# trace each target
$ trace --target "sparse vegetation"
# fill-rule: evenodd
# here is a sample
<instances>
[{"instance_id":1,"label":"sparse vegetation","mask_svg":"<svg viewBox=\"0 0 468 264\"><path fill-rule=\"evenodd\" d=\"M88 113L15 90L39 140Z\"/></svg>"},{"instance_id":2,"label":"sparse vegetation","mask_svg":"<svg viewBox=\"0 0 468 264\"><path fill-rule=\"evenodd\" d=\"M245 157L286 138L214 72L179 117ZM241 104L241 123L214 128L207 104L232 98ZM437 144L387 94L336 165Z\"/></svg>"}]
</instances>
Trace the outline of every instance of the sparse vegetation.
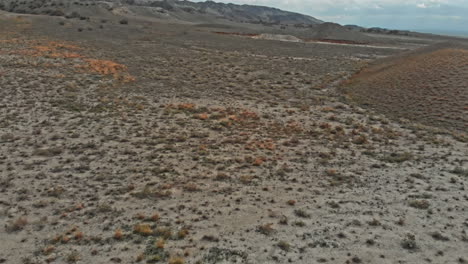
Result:
<instances>
[{"instance_id":1,"label":"sparse vegetation","mask_svg":"<svg viewBox=\"0 0 468 264\"><path fill-rule=\"evenodd\" d=\"M468 177L468 169L465 169L461 167L457 167L451 171L453 173L457 175L464 176L464 177Z\"/></svg>"},{"instance_id":2,"label":"sparse vegetation","mask_svg":"<svg viewBox=\"0 0 468 264\"><path fill-rule=\"evenodd\" d=\"M345 88L351 100L362 104L369 105L389 115L400 118L407 118L431 126L435 126L450 130L463 131L467 120L463 113L467 96L460 84L466 82L467 71L462 65L468 57L468 53L466 49L453 48L449 46L444 48L417 51L410 54L392 59L365 69L358 74L349 82ZM458 94L457 98L449 95Z\"/></svg>"},{"instance_id":3,"label":"sparse vegetation","mask_svg":"<svg viewBox=\"0 0 468 264\"><path fill-rule=\"evenodd\" d=\"M404 239L403 239L401 244L403 248L409 250L413 250L417 249L416 238L414 234L411 234L409 233L405 235Z\"/></svg>"},{"instance_id":4,"label":"sparse vegetation","mask_svg":"<svg viewBox=\"0 0 468 264\"><path fill-rule=\"evenodd\" d=\"M304 218L309 218L312 216L304 210L302 209L296 209L295 211L294 209L294 214L299 217Z\"/></svg>"},{"instance_id":5,"label":"sparse vegetation","mask_svg":"<svg viewBox=\"0 0 468 264\"><path fill-rule=\"evenodd\" d=\"M413 155L412 154L408 152L403 152L405 153L393 153L385 155L382 159L383 161L391 163L401 163L413 159Z\"/></svg>"},{"instance_id":6,"label":"sparse vegetation","mask_svg":"<svg viewBox=\"0 0 468 264\"><path fill-rule=\"evenodd\" d=\"M121 230L120 229L116 229L114 233L114 236L113 237L118 240L122 239L123 235ZM142 231L140 227L137 228L138 231Z\"/></svg>"},{"instance_id":7,"label":"sparse vegetation","mask_svg":"<svg viewBox=\"0 0 468 264\"><path fill-rule=\"evenodd\" d=\"M68 263L76 263L80 258L79 254L77 254L79 253L74 251L74 252L71 253L67 255L66 259Z\"/></svg>"},{"instance_id":8,"label":"sparse vegetation","mask_svg":"<svg viewBox=\"0 0 468 264\"><path fill-rule=\"evenodd\" d=\"M147 224L138 224L134 226L133 230L135 233L147 236L152 234L153 232L152 228Z\"/></svg>"},{"instance_id":9,"label":"sparse vegetation","mask_svg":"<svg viewBox=\"0 0 468 264\"><path fill-rule=\"evenodd\" d=\"M285 251L290 251L291 247L292 246L288 243L284 241L279 241L281 242L277 242L279 243L277 244L279 248Z\"/></svg>"},{"instance_id":10,"label":"sparse vegetation","mask_svg":"<svg viewBox=\"0 0 468 264\"><path fill-rule=\"evenodd\" d=\"M159 249L164 249L165 245L165 241L164 239L160 239L155 242L155 247Z\"/></svg>"},{"instance_id":11,"label":"sparse vegetation","mask_svg":"<svg viewBox=\"0 0 468 264\"><path fill-rule=\"evenodd\" d=\"M434 42L423 37L385 40L378 46L336 43L294 43L251 39L259 36L242 32L251 25L244 23L242 29L232 22L228 33L212 32L213 25L169 24L160 21L138 19L139 12L146 9L144 1L126 11L127 0L114 7L99 2L100 17L92 14L93 1L71 1L72 8L54 1L46 1L48 10L63 10L69 19L47 16L29 16L0 13L0 214L7 243L0 243L1 263L127 263L285 263L292 262L363 263L379 259L412 263L433 256L432 262L450 263L463 256L463 245L468 239L462 223L466 199L466 146L461 132L451 133L404 119L395 119L392 113L398 105L411 119L434 120L432 113L414 110L429 106L439 109L441 122L454 129L464 120L455 104L465 97L463 93L428 98L423 104L387 105L400 95L394 92L408 80L401 79L388 94L385 111L365 106L351 93L342 97L337 85L375 59ZM437 86L457 86L448 70ZM119 14L135 17L127 25L119 25ZM384 88L375 87L367 96L375 97ZM451 101L458 110L444 113ZM421 92L439 94L433 86ZM445 62L441 66L461 62L457 59ZM165 11L152 6L150 13ZM398 254L404 248L412 254ZM284 32L296 26L284 26ZM314 28L303 27L309 34ZM283 25L269 25L269 30Z\"/></svg>"},{"instance_id":12,"label":"sparse vegetation","mask_svg":"<svg viewBox=\"0 0 468 264\"><path fill-rule=\"evenodd\" d=\"M267 223L269 224L266 224L258 226L258 227L257 231L265 235L270 235L274 233L275 231L272 226L274 225L271 223Z\"/></svg>"},{"instance_id":13,"label":"sparse vegetation","mask_svg":"<svg viewBox=\"0 0 468 264\"><path fill-rule=\"evenodd\" d=\"M171 257L170 259L169 257L168 264L183 264L185 263L183 258L179 257Z\"/></svg>"},{"instance_id":14,"label":"sparse vegetation","mask_svg":"<svg viewBox=\"0 0 468 264\"><path fill-rule=\"evenodd\" d=\"M28 223L28 221L26 217L19 217L12 221L7 225L6 230L10 232L14 232L19 231L25 228L25 227Z\"/></svg>"},{"instance_id":15,"label":"sparse vegetation","mask_svg":"<svg viewBox=\"0 0 468 264\"><path fill-rule=\"evenodd\" d=\"M412 207L419 209L428 209L430 204L429 203L427 200L411 200L410 202L409 200L409 205Z\"/></svg>"}]
</instances>

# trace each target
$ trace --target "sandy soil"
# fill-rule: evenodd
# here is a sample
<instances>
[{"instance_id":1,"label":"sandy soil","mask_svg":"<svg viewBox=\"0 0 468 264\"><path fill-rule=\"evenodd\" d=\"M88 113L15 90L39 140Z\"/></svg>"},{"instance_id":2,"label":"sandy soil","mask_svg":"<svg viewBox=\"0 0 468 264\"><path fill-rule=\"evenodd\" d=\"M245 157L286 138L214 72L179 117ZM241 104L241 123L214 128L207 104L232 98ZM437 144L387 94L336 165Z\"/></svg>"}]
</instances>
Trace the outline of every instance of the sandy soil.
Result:
<instances>
[{"instance_id":1,"label":"sandy soil","mask_svg":"<svg viewBox=\"0 0 468 264\"><path fill-rule=\"evenodd\" d=\"M348 46L293 43L222 36L190 26L130 22L123 26L116 20L103 23L98 20L84 21L34 16L0 16L0 263L367 263L466 263L468 259L468 194L468 144L444 132L402 120L396 122L379 113L346 104L335 87L374 58L395 54L398 50Z\"/></svg>"}]
</instances>

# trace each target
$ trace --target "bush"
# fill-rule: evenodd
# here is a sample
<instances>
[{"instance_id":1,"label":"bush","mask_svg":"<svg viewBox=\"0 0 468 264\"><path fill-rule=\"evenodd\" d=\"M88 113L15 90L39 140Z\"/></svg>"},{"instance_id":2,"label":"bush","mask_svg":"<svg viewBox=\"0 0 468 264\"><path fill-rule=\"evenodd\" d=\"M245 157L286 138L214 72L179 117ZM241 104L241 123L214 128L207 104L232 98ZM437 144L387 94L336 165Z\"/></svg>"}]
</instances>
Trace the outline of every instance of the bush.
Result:
<instances>
[{"instance_id":1,"label":"bush","mask_svg":"<svg viewBox=\"0 0 468 264\"><path fill-rule=\"evenodd\" d=\"M65 16L67 19L80 18L81 16L78 12L74 11L76 12L72 12L72 13Z\"/></svg>"},{"instance_id":2,"label":"bush","mask_svg":"<svg viewBox=\"0 0 468 264\"><path fill-rule=\"evenodd\" d=\"M59 10L53 10L48 13L50 16L64 16L65 14L63 11Z\"/></svg>"},{"instance_id":3,"label":"bush","mask_svg":"<svg viewBox=\"0 0 468 264\"><path fill-rule=\"evenodd\" d=\"M128 24L128 20L127 19L123 19L119 21L119 23L124 25Z\"/></svg>"}]
</instances>

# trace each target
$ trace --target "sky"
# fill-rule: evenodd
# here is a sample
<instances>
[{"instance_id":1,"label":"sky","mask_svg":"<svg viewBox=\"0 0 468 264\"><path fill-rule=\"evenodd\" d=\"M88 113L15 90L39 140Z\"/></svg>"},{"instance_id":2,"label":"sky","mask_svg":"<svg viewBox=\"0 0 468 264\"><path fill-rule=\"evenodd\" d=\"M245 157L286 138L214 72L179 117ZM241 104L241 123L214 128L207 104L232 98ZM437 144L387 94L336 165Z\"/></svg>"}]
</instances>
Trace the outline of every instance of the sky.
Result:
<instances>
[{"instance_id":1,"label":"sky","mask_svg":"<svg viewBox=\"0 0 468 264\"><path fill-rule=\"evenodd\" d=\"M309 15L328 22L335 22L343 25L348 24L353 24L368 27L383 27L393 29L400 29L417 30L436 33L450 32L455 33L468 34L468 0L216 0L215 2L258 5L268 6Z\"/></svg>"}]
</instances>

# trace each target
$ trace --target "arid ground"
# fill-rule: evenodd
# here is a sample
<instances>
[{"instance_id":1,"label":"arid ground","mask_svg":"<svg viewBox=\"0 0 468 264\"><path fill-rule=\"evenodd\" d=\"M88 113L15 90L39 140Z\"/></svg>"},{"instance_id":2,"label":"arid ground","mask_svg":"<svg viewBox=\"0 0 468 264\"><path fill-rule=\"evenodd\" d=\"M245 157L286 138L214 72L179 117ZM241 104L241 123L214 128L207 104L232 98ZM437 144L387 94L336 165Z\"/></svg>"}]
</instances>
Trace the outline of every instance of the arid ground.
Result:
<instances>
[{"instance_id":1,"label":"arid ground","mask_svg":"<svg viewBox=\"0 0 468 264\"><path fill-rule=\"evenodd\" d=\"M375 62L373 66L368 67L354 76L343 85L350 100L376 108L381 112L392 116L414 120L430 126L440 127L464 134L468 129L468 45L460 43L441 43L398 56Z\"/></svg>"},{"instance_id":2,"label":"arid ground","mask_svg":"<svg viewBox=\"0 0 468 264\"><path fill-rule=\"evenodd\" d=\"M438 57L439 69L455 60L458 68L432 74L418 69L418 65L371 76L371 83L364 77L363 86L356 85L360 77L356 73L372 72L375 60L397 56L441 41L431 38L375 35L376 43L327 42L323 41L292 42L255 38L240 34L220 34L217 28L132 19L122 24L118 18L69 19L37 15L22 15L0 12L0 263L301 263L468 263L468 151L466 133L466 76L451 79L452 73L467 74L466 51L459 51L464 57L444 51ZM426 76L438 77L434 85L447 87L443 96L436 90L431 99L404 89L399 97L383 84L399 81L403 87L413 87L414 82L427 84ZM381 91L396 96L386 100L372 89L376 84ZM436 123L431 109L444 112L441 123ZM408 100L423 98L420 105L408 106ZM402 74L405 79L394 79L392 74ZM381 107L369 107L369 102L378 103Z\"/></svg>"}]
</instances>

